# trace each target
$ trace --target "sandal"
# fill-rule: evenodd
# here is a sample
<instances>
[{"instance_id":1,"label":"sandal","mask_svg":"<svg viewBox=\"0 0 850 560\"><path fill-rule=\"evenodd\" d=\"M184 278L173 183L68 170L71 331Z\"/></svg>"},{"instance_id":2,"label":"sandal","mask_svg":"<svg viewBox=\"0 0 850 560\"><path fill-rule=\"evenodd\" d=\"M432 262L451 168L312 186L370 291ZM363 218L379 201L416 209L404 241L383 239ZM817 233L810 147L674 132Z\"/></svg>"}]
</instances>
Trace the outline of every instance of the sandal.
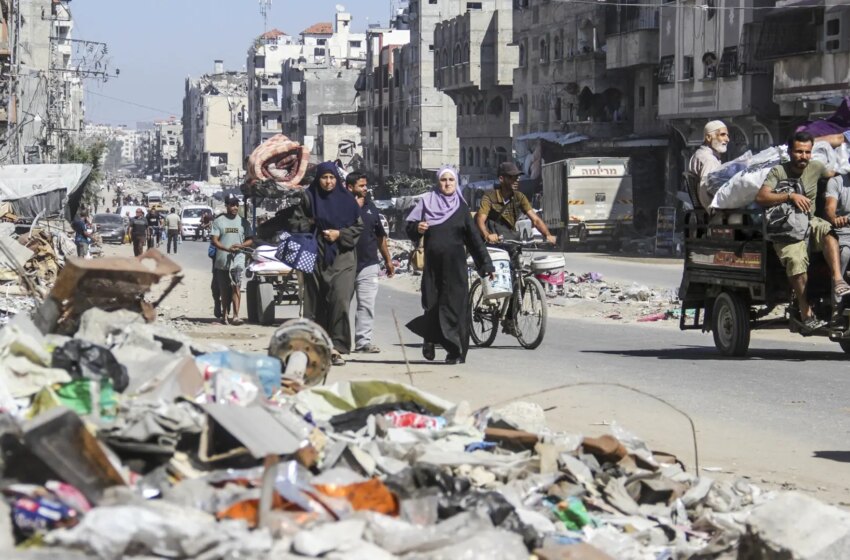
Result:
<instances>
[{"instance_id":1,"label":"sandal","mask_svg":"<svg viewBox=\"0 0 850 560\"><path fill-rule=\"evenodd\" d=\"M842 280L835 283L834 288L833 287L835 297L839 300L850 294L850 285Z\"/></svg>"},{"instance_id":2,"label":"sandal","mask_svg":"<svg viewBox=\"0 0 850 560\"><path fill-rule=\"evenodd\" d=\"M230 320L230 324L234 326L240 326L244 324L244 321L238 318L235 318Z\"/></svg>"},{"instance_id":3,"label":"sandal","mask_svg":"<svg viewBox=\"0 0 850 560\"><path fill-rule=\"evenodd\" d=\"M801 334L809 334L813 333L818 330L827 326L827 323L816 318L816 317L812 317L808 319L801 322Z\"/></svg>"},{"instance_id":4,"label":"sandal","mask_svg":"<svg viewBox=\"0 0 850 560\"><path fill-rule=\"evenodd\" d=\"M333 352L331 358L331 364L334 366L344 366L346 363L345 359L344 359L340 353L337 352Z\"/></svg>"},{"instance_id":5,"label":"sandal","mask_svg":"<svg viewBox=\"0 0 850 560\"><path fill-rule=\"evenodd\" d=\"M368 344L366 345L355 349L354 352L359 353L364 353L375 354L380 353L380 348L373 344Z\"/></svg>"}]
</instances>

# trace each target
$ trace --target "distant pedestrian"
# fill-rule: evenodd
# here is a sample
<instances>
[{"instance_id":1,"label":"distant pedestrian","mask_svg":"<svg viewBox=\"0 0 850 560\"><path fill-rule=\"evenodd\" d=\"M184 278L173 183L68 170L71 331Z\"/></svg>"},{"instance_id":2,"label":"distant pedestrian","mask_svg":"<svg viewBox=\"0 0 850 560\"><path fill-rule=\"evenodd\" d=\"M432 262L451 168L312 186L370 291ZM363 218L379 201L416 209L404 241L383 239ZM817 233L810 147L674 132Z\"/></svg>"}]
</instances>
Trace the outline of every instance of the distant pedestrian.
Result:
<instances>
[{"instance_id":1,"label":"distant pedestrian","mask_svg":"<svg viewBox=\"0 0 850 560\"><path fill-rule=\"evenodd\" d=\"M148 235L148 223L145 217L144 212L141 208L136 208L135 217L129 220L127 235L129 236L133 246L134 254L137 258L144 252L144 248Z\"/></svg>"},{"instance_id":2,"label":"distant pedestrian","mask_svg":"<svg viewBox=\"0 0 850 560\"><path fill-rule=\"evenodd\" d=\"M75 244L78 257L86 257L89 253L89 248L92 241L92 235L90 225L87 220L89 216L88 211L84 209L79 212L78 216L72 223L72 228L75 234Z\"/></svg>"},{"instance_id":3,"label":"distant pedestrian","mask_svg":"<svg viewBox=\"0 0 850 560\"><path fill-rule=\"evenodd\" d=\"M227 195L225 199L226 213L213 221L211 233L212 244L216 249L214 268L220 294L221 302L222 320L224 324L242 325L242 321L239 317L241 298L240 294L242 278L245 267L245 256L239 249L250 247L253 243L253 234L249 221L239 215L239 199L233 195ZM232 310L232 316L228 320L228 315Z\"/></svg>"},{"instance_id":4,"label":"distant pedestrian","mask_svg":"<svg viewBox=\"0 0 850 560\"><path fill-rule=\"evenodd\" d=\"M373 343L373 333L380 267L378 255L382 255L385 265L387 276L391 278L394 274L394 268L387 244L387 233L382 226L378 209L368 197L366 176L358 172L352 172L346 176L345 182L348 189L354 196L360 208L360 216L363 223L363 230L356 246L357 262L355 285L355 294L357 302L355 318L355 331L354 352L363 353L379 353L381 349Z\"/></svg>"},{"instance_id":5,"label":"distant pedestrian","mask_svg":"<svg viewBox=\"0 0 850 560\"><path fill-rule=\"evenodd\" d=\"M182 227L180 216L176 213L176 209L172 207L169 214L165 217L165 224L167 232L167 252L171 254L172 243L173 245L174 253L177 254L177 247L180 234Z\"/></svg>"},{"instance_id":6,"label":"distant pedestrian","mask_svg":"<svg viewBox=\"0 0 850 560\"><path fill-rule=\"evenodd\" d=\"M149 230L148 243L148 249L159 247L161 238L161 229L162 219L157 209L153 208L147 213L147 221Z\"/></svg>"}]
</instances>

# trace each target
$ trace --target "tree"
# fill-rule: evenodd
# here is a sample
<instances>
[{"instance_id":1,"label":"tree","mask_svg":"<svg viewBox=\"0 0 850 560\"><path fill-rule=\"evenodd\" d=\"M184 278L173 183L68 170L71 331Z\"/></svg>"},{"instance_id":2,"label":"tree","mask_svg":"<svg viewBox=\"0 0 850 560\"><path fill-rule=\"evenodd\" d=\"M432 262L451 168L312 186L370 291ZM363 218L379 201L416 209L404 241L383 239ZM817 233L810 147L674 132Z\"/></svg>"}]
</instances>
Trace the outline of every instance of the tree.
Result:
<instances>
[{"instance_id":1,"label":"tree","mask_svg":"<svg viewBox=\"0 0 850 560\"><path fill-rule=\"evenodd\" d=\"M90 145L85 146L69 142L60 155L60 163L76 163L89 164L92 168L91 172L85 180L82 186L83 192L81 199L82 204L89 208L94 207L99 196L100 185L103 179L102 165L104 152L106 148L106 144L102 141L97 141Z\"/></svg>"}]
</instances>

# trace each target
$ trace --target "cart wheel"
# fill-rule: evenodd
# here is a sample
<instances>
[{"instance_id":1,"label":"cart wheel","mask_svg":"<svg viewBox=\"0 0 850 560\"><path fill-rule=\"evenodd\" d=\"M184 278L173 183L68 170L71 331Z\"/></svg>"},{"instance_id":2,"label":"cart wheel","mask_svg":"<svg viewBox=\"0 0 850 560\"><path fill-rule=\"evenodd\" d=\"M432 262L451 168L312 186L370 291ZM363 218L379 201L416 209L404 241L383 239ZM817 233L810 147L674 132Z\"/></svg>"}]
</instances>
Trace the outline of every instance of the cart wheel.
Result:
<instances>
[{"instance_id":1,"label":"cart wheel","mask_svg":"<svg viewBox=\"0 0 850 560\"><path fill-rule=\"evenodd\" d=\"M246 303L248 319L249 323L257 323L259 318L257 298L259 281L255 279L251 279L246 286Z\"/></svg>"},{"instance_id":2,"label":"cart wheel","mask_svg":"<svg viewBox=\"0 0 850 560\"><path fill-rule=\"evenodd\" d=\"M728 292L723 292L715 299L712 315L712 328L715 346L723 355L731 357L741 357L746 354L749 346L751 329L749 319L749 309L741 296Z\"/></svg>"},{"instance_id":3,"label":"cart wheel","mask_svg":"<svg viewBox=\"0 0 850 560\"><path fill-rule=\"evenodd\" d=\"M257 284L257 305L258 323L265 326L273 325L275 318L275 291L274 284L269 282L262 282Z\"/></svg>"},{"instance_id":4,"label":"cart wheel","mask_svg":"<svg viewBox=\"0 0 850 560\"><path fill-rule=\"evenodd\" d=\"M846 354L850 354L850 340L839 340L838 342L841 348Z\"/></svg>"}]
</instances>

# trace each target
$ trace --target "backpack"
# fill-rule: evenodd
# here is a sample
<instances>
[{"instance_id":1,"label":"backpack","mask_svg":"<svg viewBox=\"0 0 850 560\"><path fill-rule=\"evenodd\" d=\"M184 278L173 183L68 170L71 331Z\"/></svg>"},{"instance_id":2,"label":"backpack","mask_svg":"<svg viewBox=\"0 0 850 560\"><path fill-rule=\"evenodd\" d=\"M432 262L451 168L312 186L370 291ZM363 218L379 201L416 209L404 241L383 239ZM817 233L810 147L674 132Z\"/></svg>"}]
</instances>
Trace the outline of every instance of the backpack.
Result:
<instances>
[{"instance_id":1,"label":"backpack","mask_svg":"<svg viewBox=\"0 0 850 560\"><path fill-rule=\"evenodd\" d=\"M810 221L809 214L800 210L791 202L785 202L769 208L765 212L766 228L768 240L783 243L792 243L805 240L808 236ZM801 181L795 178L790 178L779 181L773 191L778 194L798 194L805 195Z\"/></svg>"}]
</instances>

